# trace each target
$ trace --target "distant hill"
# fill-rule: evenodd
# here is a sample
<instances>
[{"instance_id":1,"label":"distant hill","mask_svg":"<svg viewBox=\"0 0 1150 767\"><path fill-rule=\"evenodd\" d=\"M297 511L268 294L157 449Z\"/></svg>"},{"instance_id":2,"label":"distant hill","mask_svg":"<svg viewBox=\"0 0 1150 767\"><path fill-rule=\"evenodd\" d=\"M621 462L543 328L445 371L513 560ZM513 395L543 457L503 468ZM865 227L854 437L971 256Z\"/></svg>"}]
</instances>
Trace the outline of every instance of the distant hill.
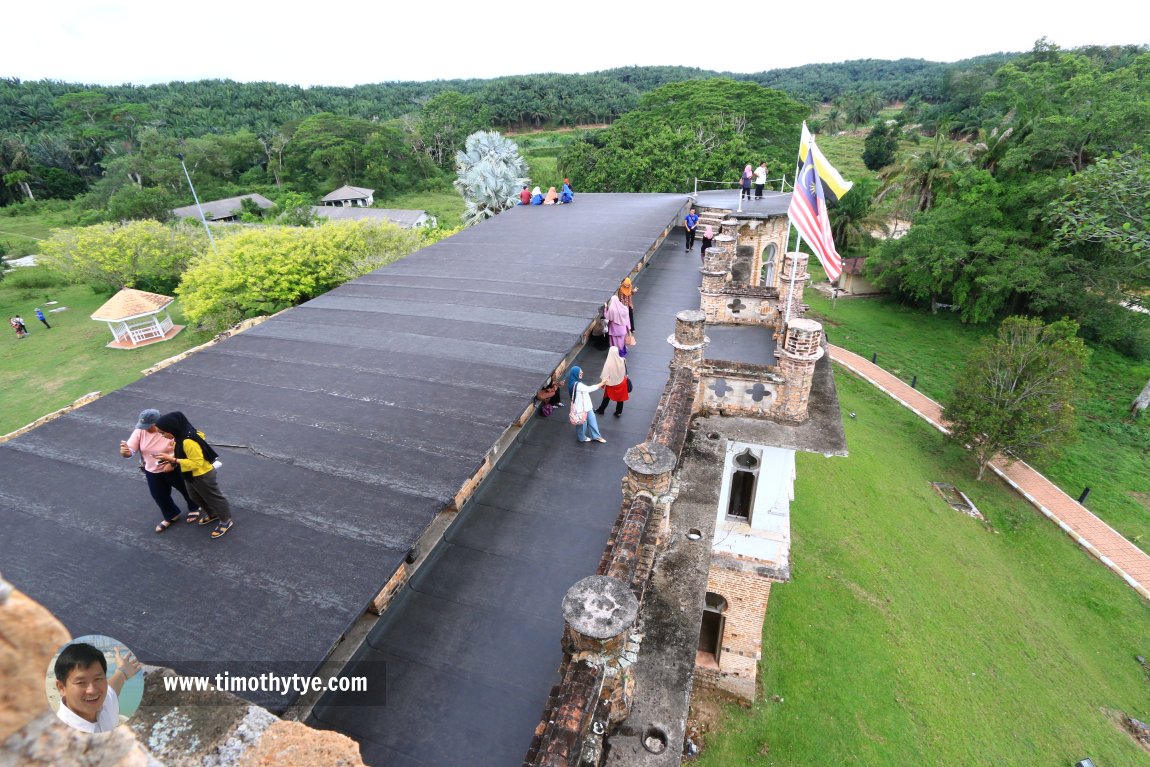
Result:
<instances>
[{"instance_id":1,"label":"distant hill","mask_svg":"<svg viewBox=\"0 0 1150 767\"><path fill-rule=\"evenodd\" d=\"M84 119L84 111L61 107L57 99L71 93L102 93L107 110L115 111L131 104L141 108L131 112L130 119L164 128L165 133L180 138L248 130L260 131L279 128L320 112L383 121L418 112L422 104L437 93L452 90L482 98L497 126L508 128L545 125L563 126L609 122L634 107L642 94L671 82L717 77L756 82L806 102L827 101L850 93L875 92L888 102L918 96L928 101L939 98L947 72L1006 61L1019 54L999 53L949 64L913 59L892 61L871 59L829 64L814 64L749 74L711 71L684 67L628 67L575 75L547 73L496 78L422 82L395 82L345 87L304 87L272 83L241 83L224 79L147 85L100 86L49 81L0 80L0 132L26 137L55 135L66 123Z\"/></svg>"}]
</instances>

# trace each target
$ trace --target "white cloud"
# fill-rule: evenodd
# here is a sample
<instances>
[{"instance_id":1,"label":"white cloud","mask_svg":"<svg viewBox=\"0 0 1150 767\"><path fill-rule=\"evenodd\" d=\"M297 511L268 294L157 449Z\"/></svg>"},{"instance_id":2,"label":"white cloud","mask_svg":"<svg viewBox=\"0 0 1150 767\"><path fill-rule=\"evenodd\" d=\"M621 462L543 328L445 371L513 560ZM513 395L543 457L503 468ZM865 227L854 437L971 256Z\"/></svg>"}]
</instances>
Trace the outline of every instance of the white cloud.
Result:
<instances>
[{"instance_id":1,"label":"white cloud","mask_svg":"<svg viewBox=\"0 0 1150 767\"><path fill-rule=\"evenodd\" d=\"M94 4L80 0L9 5L2 13L6 32L0 55L0 76L105 84L162 82L208 78L332 85L405 80L449 79L543 72L584 72L629 65L684 65L724 71L745 72L862 58L949 61L1001 51L1026 51L1043 35L1064 48L1088 44L1140 43L1144 25L1116 24L1115 19L1130 17L1125 4L1102 0L1087 7L1054 2L1032 11L1013 4L935 6L891 0L822 3L818 5L747 2L712 6L671 2L646 5L616 2L482 4L450 0L433 3L227 3L173 4L127 0Z\"/></svg>"}]
</instances>

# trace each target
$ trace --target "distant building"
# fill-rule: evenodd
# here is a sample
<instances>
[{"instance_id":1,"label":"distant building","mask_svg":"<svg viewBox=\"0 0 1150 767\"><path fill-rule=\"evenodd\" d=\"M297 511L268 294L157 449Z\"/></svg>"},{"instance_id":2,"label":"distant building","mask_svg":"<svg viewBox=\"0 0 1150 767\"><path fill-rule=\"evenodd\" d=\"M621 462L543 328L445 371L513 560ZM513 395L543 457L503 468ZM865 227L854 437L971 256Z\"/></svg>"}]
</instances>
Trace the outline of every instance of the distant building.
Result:
<instances>
[{"instance_id":1,"label":"distant building","mask_svg":"<svg viewBox=\"0 0 1150 767\"><path fill-rule=\"evenodd\" d=\"M338 207L372 207L374 200L373 195L375 190L346 185L322 197L323 206Z\"/></svg>"},{"instance_id":2,"label":"distant building","mask_svg":"<svg viewBox=\"0 0 1150 767\"><path fill-rule=\"evenodd\" d=\"M839 280L839 286L848 293L854 295L864 295L877 294L883 292L863 276L866 258L848 258L844 260L842 275Z\"/></svg>"},{"instance_id":3,"label":"distant building","mask_svg":"<svg viewBox=\"0 0 1150 767\"><path fill-rule=\"evenodd\" d=\"M326 205L312 207L312 212L318 216L331 220L382 220L391 222L401 227L410 229L414 228L433 227L437 226L437 219L424 210L382 209L354 207L334 207Z\"/></svg>"},{"instance_id":4,"label":"distant building","mask_svg":"<svg viewBox=\"0 0 1150 767\"><path fill-rule=\"evenodd\" d=\"M109 348L129 349L171 339L182 330L184 326L174 325L167 310L175 298L129 288L120 291L90 315L90 319L107 323L114 337L114 341L108 344Z\"/></svg>"},{"instance_id":5,"label":"distant building","mask_svg":"<svg viewBox=\"0 0 1150 767\"><path fill-rule=\"evenodd\" d=\"M201 203L205 220L211 222L229 222L238 221L243 211L242 201L246 199L251 200L262 209L266 210L274 207L274 203L261 195L253 193L234 197ZM199 221L200 217L199 210L195 204L174 209L171 212L174 218L179 219L191 218Z\"/></svg>"}]
</instances>

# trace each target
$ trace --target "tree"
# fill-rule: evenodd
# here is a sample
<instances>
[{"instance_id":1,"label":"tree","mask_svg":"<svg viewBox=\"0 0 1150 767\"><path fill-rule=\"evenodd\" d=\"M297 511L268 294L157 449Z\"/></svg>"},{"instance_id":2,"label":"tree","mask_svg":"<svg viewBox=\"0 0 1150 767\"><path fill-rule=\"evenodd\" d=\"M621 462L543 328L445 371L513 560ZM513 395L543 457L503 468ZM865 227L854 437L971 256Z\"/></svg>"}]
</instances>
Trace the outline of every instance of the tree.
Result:
<instances>
[{"instance_id":1,"label":"tree","mask_svg":"<svg viewBox=\"0 0 1150 767\"><path fill-rule=\"evenodd\" d=\"M430 99L424 106L415 127L415 134L418 143L417 149L427 154L435 164L443 168L448 168L470 134L490 126L491 121L489 108L473 97L452 90L440 93Z\"/></svg>"},{"instance_id":2,"label":"tree","mask_svg":"<svg viewBox=\"0 0 1150 767\"><path fill-rule=\"evenodd\" d=\"M913 202L916 211L925 211L930 209L939 193L951 187L956 172L970 163L970 148L965 144L949 140L943 131L938 131L929 149L910 154L898 164L888 166L880 175L884 180L883 194L890 191L897 191L902 199Z\"/></svg>"},{"instance_id":3,"label":"tree","mask_svg":"<svg viewBox=\"0 0 1150 767\"><path fill-rule=\"evenodd\" d=\"M1141 151L1135 150L1099 160L1084 171L1065 180L1062 187L1063 196L1050 205L1050 216L1057 227L1056 235L1061 243L1096 243L1135 256L1130 268L1142 270L1143 275L1150 273L1150 214L1150 164Z\"/></svg>"},{"instance_id":4,"label":"tree","mask_svg":"<svg viewBox=\"0 0 1150 767\"><path fill-rule=\"evenodd\" d=\"M1072 400L1089 358L1089 350L1077 335L1078 323L1065 319L1046 325L1041 320L1014 316L1003 321L995 340L974 354L957 380L953 394L945 404L944 415L951 439L973 450L978 466L977 478L981 479L987 464L999 454L1008 461L1056 451L1072 437L1075 420Z\"/></svg>"},{"instance_id":5,"label":"tree","mask_svg":"<svg viewBox=\"0 0 1150 767\"><path fill-rule=\"evenodd\" d=\"M174 196L162 188L141 188L130 184L120 188L108 199L107 208L110 219L123 221L148 219L165 223L173 217L171 211L176 203Z\"/></svg>"},{"instance_id":6,"label":"tree","mask_svg":"<svg viewBox=\"0 0 1150 767\"><path fill-rule=\"evenodd\" d=\"M187 317L213 329L223 329L243 319L276 312L315 297L359 276L406 255L423 246L422 234L417 230L407 230L387 222L365 221L340 221L313 228L274 227L246 229L219 242L218 251L204 254L186 272L178 290Z\"/></svg>"},{"instance_id":7,"label":"tree","mask_svg":"<svg viewBox=\"0 0 1150 767\"><path fill-rule=\"evenodd\" d=\"M105 224L71 229L55 230L42 247L41 262L64 273L70 281L118 289L128 287L169 294L174 290L189 262L208 248L206 236L198 224L167 226L154 221L136 221L123 225Z\"/></svg>"},{"instance_id":8,"label":"tree","mask_svg":"<svg viewBox=\"0 0 1150 767\"><path fill-rule=\"evenodd\" d=\"M868 170L877 171L884 167L892 164L895 160L898 147L898 139L901 131L899 124L893 121L886 123L878 121L873 126L864 143L863 161Z\"/></svg>"},{"instance_id":9,"label":"tree","mask_svg":"<svg viewBox=\"0 0 1150 767\"><path fill-rule=\"evenodd\" d=\"M466 202L466 210L463 217L465 225L471 226L493 216L519 203L519 191L528 180L526 162L519 153L517 145L497 132L478 131L467 138L464 149L456 155L457 178L454 184Z\"/></svg>"},{"instance_id":10,"label":"tree","mask_svg":"<svg viewBox=\"0 0 1150 767\"><path fill-rule=\"evenodd\" d=\"M319 222L319 218L312 209L311 201L305 195L293 192L287 192L279 196L275 206L266 217L274 219L275 223L286 226L299 227L305 227L316 226Z\"/></svg>"},{"instance_id":11,"label":"tree","mask_svg":"<svg viewBox=\"0 0 1150 767\"><path fill-rule=\"evenodd\" d=\"M869 179L863 179L854 183L850 193L839 199L829 211L832 234L842 253L846 254L863 251L875 238L876 233L885 233L889 226L885 216L875 211L873 207L873 195L878 183Z\"/></svg>"},{"instance_id":12,"label":"tree","mask_svg":"<svg viewBox=\"0 0 1150 767\"><path fill-rule=\"evenodd\" d=\"M800 124L810 110L779 91L769 90L754 83L720 79L671 83L643 96L638 107L619 118L609 129L571 143L560 156L557 167L562 175L574 178L583 190L603 192L681 192L691 188L693 178L733 181L745 163L766 161L769 167L788 167L793 164Z\"/></svg>"}]
</instances>

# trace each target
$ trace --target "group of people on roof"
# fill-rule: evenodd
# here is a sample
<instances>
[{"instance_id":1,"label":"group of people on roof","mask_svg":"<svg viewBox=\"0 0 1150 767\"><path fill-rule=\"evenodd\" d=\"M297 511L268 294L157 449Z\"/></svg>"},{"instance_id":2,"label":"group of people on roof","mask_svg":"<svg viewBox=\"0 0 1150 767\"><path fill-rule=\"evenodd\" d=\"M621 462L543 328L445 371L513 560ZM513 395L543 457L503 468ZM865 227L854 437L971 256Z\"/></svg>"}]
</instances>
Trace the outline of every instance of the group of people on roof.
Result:
<instances>
[{"instance_id":1,"label":"group of people on roof","mask_svg":"<svg viewBox=\"0 0 1150 767\"><path fill-rule=\"evenodd\" d=\"M544 196L539 185L529 191L528 185L524 185L520 194L520 205L541 205L564 204L573 202L574 194L571 188L569 179L565 178L561 190L557 191L553 185Z\"/></svg>"}]
</instances>

